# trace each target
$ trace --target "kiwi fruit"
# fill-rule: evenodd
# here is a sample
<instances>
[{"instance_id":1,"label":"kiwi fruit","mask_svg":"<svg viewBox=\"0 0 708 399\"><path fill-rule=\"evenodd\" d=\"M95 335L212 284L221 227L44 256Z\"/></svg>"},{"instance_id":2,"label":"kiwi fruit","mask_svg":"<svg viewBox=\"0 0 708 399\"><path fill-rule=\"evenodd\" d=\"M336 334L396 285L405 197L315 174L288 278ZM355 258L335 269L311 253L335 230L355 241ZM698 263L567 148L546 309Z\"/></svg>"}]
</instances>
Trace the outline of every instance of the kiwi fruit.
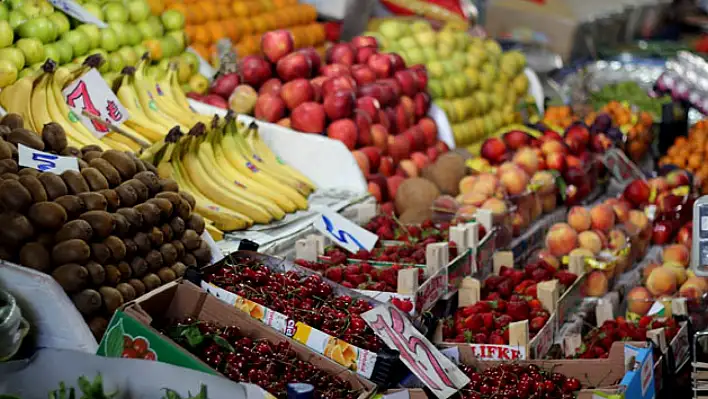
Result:
<instances>
[{"instance_id":1,"label":"kiwi fruit","mask_svg":"<svg viewBox=\"0 0 708 399\"><path fill-rule=\"evenodd\" d=\"M107 329L109 322L105 317L97 316L92 318L88 321L88 325L93 335L97 342L100 342Z\"/></svg>"},{"instance_id":2,"label":"kiwi fruit","mask_svg":"<svg viewBox=\"0 0 708 399\"><path fill-rule=\"evenodd\" d=\"M161 192L175 192L175 193L179 192L179 187L176 181L172 179L168 178L164 178L166 179L160 179Z\"/></svg>"},{"instance_id":3,"label":"kiwi fruit","mask_svg":"<svg viewBox=\"0 0 708 399\"><path fill-rule=\"evenodd\" d=\"M162 256L160 252L156 250L152 250L144 257L148 265L149 270L153 271L160 269L163 265L163 260Z\"/></svg>"},{"instance_id":4,"label":"kiwi fruit","mask_svg":"<svg viewBox=\"0 0 708 399\"><path fill-rule=\"evenodd\" d=\"M142 278L142 282L143 282L145 286L146 292L152 291L154 289L159 287L162 283L160 279L156 274L150 273L149 273Z\"/></svg>"},{"instance_id":5,"label":"kiwi fruit","mask_svg":"<svg viewBox=\"0 0 708 399\"><path fill-rule=\"evenodd\" d=\"M82 147L81 150L82 155L91 152L103 152L103 149L99 146L94 144L90 144Z\"/></svg>"},{"instance_id":6,"label":"kiwi fruit","mask_svg":"<svg viewBox=\"0 0 708 399\"><path fill-rule=\"evenodd\" d=\"M162 255L163 263L166 265L171 265L175 263L178 259L178 253L172 244L167 243L160 246L160 254Z\"/></svg>"},{"instance_id":7,"label":"kiwi fruit","mask_svg":"<svg viewBox=\"0 0 708 399\"><path fill-rule=\"evenodd\" d=\"M71 146L67 146L64 150L60 152L60 155L66 156L70 156L75 157L80 159L82 158L82 154L80 150L75 147Z\"/></svg>"},{"instance_id":8,"label":"kiwi fruit","mask_svg":"<svg viewBox=\"0 0 708 399\"><path fill-rule=\"evenodd\" d=\"M50 232L43 232L38 234L35 241L42 245L47 249L51 249L55 244L56 242L54 237L54 233Z\"/></svg>"},{"instance_id":9,"label":"kiwi fruit","mask_svg":"<svg viewBox=\"0 0 708 399\"><path fill-rule=\"evenodd\" d=\"M136 168L135 164L131 158L126 154L122 152L115 150L107 150L102 153L101 158L109 162L119 173L122 179L125 180L131 179L136 173Z\"/></svg>"},{"instance_id":10,"label":"kiwi fruit","mask_svg":"<svg viewBox=\"0 0 708 399\"><path fill-rule=\"evenodd\" d=\"M164 243L165 239L161 229L155 227L154 226L148 234L148 236L150 240L153 247L158 247Z\"/></svg>"},{"instance_id":11,"label":"kiwi fruit","mask_svg":"<svg viewBox=\"0 0 708 399\"><path fill-rule=\"evenodd\" d=\"M88 284L90 277L88 270L84 267L74 263L68 263L58 267L52 272L52 276L66 292L70 293L78 291L85 287Z\"/></svg>"},{"instance_id":12,"label":"kiwi fruit","mask_svg":"<svg viewBox=\"0 0 708 399\"><path fill-rule=\"evenodd\" d=\"M181 262L185 264L187 267L192 268L196 268L197 266L197 261L195 257L195 256L190 253L186 253L182 258Z\"/></svg>"},{"instance_id":13,"label":"kiwi fruit","mask_svg":"<svg viewBox=\"0 0 708 399\"><path fill-rule=\"evenodd\" d=\"M181 237L186 229L186 225L183 219L178 216L177 216L173 218L172 219L169 225L172 231L173 235L177 237Z\"/></svg>"},{"instance_id":14,"label":"kiwi fruit","mask_svg":"<svg viewBox=\"0 0 708 399\"><path fill-rule=\"evenodd\" d=\"M81 264L89 260L91 253L91 249L87 243L79 239L70 239L57 244L52 248L52 259L55 264L60 265L70 263L79 263Z\"/></svg>"},{"instance_id":15,"label":"kiwi fruit","mask_svg":"<svg viewBox=\"0 0 708 399\"><path fill-rule=\"evenodd\" d=\"M130 263L133 274L133 276L138 277L144 276L148 269L148 264L145 259L139 256L135 256Z\"/></svg>"},{"instance_id":16,"label":"kiwi fruit","mask_svg":"<svg viewBox=\"0 0 708 399\"><path fill-rule=\"evenodd\" d=\"M414 207L408 209L399 216L400 221L405 224L419 224L427 220L431 219L433 215L433 210L429 207Z\"/></svg>"},{"instance_id":17,"label":"kiwi fruit","mask_svg":"<svg viewBox=\"0 0 708 399\"><path fill-rule=\"evenodd\" d=\"M42 202L48 200L47 194L41 182L37 178L36 176L30 175L20 175L18 180L29 192L34 203Z\"/></svg>"},{"instance_id":18,"label":"kiwi fruit","mask_svg":"<svg viewBox=\"0 0 708 399\"><path fill-rule=\"evenodd\" d=\"M106 277L106 272L103 266L99 263L92 261L86 262L85 268L89 271L90 279L92 284L98 286L102 285L105 281Z\"/></svg>"},{"instance_id":19,"label":"kiwi fruit","mask_svg":"<svg viewBox=\"0 0 708 399\"><path fill-rule=\"evenodd\" d=\"M31 131L27 129L21 128L14 128L11 132L5 139L9 142L17 145L21 144L34 149L42 151L46 148L42 140L38 135Z\"/></svg>"},{"instance_id":20,"label":"kiwi fruit","mask_svg":"<svg viewBox=\"0 0 708 399\"><path fill-rule=\"evenodd\" d=\"M163 242L171 241L174 237L173 231L172 230L169 224L163 224L160 228L163 238Z\"/></svg>"},{"instance_id":21,"label":"kiwi fruit","mask_svg":"<svg viewBox=\"0 0 708 399\"><path fill-rule=\"evenodd\" d=\"M100 158L96 158L89 161L89 166L94 168L98 170L102 173L111 187L115 187L121 184L122 180L120 174L109 162L104 159Z\"/></svg>"},{"instance_id":22,"label":"kiwi fruit","mask_svg":"<svg viewBox=\"0 0 708 399\"><path fill-rule=\"evenodd\" d=\"M132 186L136 193L137 197L137 203L142 203L148 200L150 193L146 185L141 182L140 180L136 179L131 179L126 181L121 185L128 185Z\"/></svg>"},{"instance_id":23,"label":"kiwi fruit","mask_svg":"<svg viewBox=\"0 0 708 399\"><path fill-rule=\"evenodd\" d=\"M17 174L13 173L4 173L0 175L0 181L5 180L14 180L19 181L19 177Z\"/></svg>"},{"instance_id":24,"label":"kiwi fruit","mask_svg":"<svg viewBox=\"0 0 708 399\"><path fill-rule=\"evenodd\" d=\"M186 251L184 246L180 240L173 240L171 243L175 248L180 259L186 254Z\"/></svg>"},{"instance_id":25,"label":"kiwi fruit","mask_svg":"<svg viewBox=\"0 0 708 399\"><path fill-rule=\"evenodd\" d=\"M104 176L98 169L91 167L87 167L81 170L81 174L88 185L91 191L98 191L102 190L109 189L109 184L107 180Z\"/></svg>"},{"instance_id":26,"label":"kiwi fruit","mask_svg":"<svg viewBox=\"0 0 708 399\"><path fill-rule=\"evenodd\" d=\"M85 220L90 224L96 237L108 237L112 233L115 226L115 221L108 212L104 211L89 211L80 215L79 218Z\"/></svg>"},{"instance_id":27,"label":"kiwi fruit","mask_svg":"<svg viewBox=\"0 0 708 399\"><path fill-rule=\"evenodd\" d=\"M55 122L51 122L44 125L42 129L41 136L43 142L47 150L56 152L58 153L62 151L67 147L68 143L66 133L61 125Z\"/></svg>"},{"instance_id":28,"label":"kiwi fruit","mask_svg":"<svg viewBox=\"0 0 708 399\"><path fill-rule=\"evenodd\" d=\"M36 227L53 231L61 228L66 222L68 218L66 210L60 205L54 202L45 201L37 203L31 206L28 212L28 216L30 220Z\"/></svg>"},{"instance_id":29,"label":"kiwi fruit","mask_svg":"<svg viewBox=\"0 0 708 399\"><path fill-rule=\"evenodd\" d=\"M132 277L132 269L129 263L125 261L122 261L118 262L117 267L121 274L121 277L122 281L126 281L128 279Z\"/></svg>"},{"instance_id":30,"label":"kiwi fruit","mask_svg":"<svg viewBox=\"0 0 708 399\"><path fill-rule=\"evenodd\" d=\"M15 250L16 246L11 247L3 246L5 245L0 245L0 260L13 261L15 257L16 253Z\"/></svg>"},{"instance_id":31,"label":"kiwi fruit","mask_svg":"<svg viewBox=\"0 0 708 399\"><path fill-rule=\"evenodd\" d=\"M119 261L125 258L127 249L126 249L125 245L121 239L116 236L108 236L102 243L109 248L113 260Z\"/></svg>"},{"instance_id":32,"label":"kiwi fruit","mask_svg":"<svg viewBox=\"0 0 708 399\"><path fill-rule=\"evenodd\" d=\"M42 172L36 169L30 168L24 168L19 170L17 174L21 177L24 176L31 176L38 177Z\"/></svg>"},{"instance_id":33,"label":"kiwi fruit","mask_svg":"<svg viewBox=\"0 0 708 399\"><path fill-rule=\"evenodd\" d=\"M205 266L209 264L211 260L211 251L208 244L202 240L200 246L192 252L197 261L198 266Z\"/></svg>"},{"instance_id":34,"label":"kiwi fruit","mask_svg":"<svg viewBox=\"0 0 708 399\"><path fill-rule=\"evenodd\" d=\"M136 244L138 249L138 253L145 254L151 249L152 245L149 235L143 232L140 232L135 235L134 240Z\"/></svg>"},{"instance_id":35,"label":"kiwi fruit","mask_svg":"<svg viewBox=\"0 0 708 399\"><path fill-rule=\"evenodd\" d=\"M5 210L14 211L25 211L33 202L30 192L17 180L3 180L0 184L0 206L4 207Z\"/></svg>"},{"instance_id":36,"label":"kiwi fruit","mask_svg":"<svg viewBox=\"0 0 708 399\"><path fill-rule=\"evenodd\" d=\"M120 271L116 265L111 264L105 266L106 275L106 279L105 284L110 286L114 286L118 284L121 280L122 276Z\"/></svg>"},{"instance_id":37,"label":"kiwi fruit","mask_svg":"<svg viewBox=\"0 0 708 399\"><path fill-rule=\"evenodd\" d=\"M85 211L107 211L107 202L106 198L102 195L98 193L94 192L85 192L77 195L83 202L85 206Z\"/></svg>"},{"instance_id":38,"label":"kiwi fruit","mask_svg":"<svg viewBox=\"0 0 708 399\"><path fill-rule=\"evenodd\" d=\"M54 202L62 206L65 210L69 218L72 219L85 212L86 209L83 201L80 197L73 195L65 195L55 199Z\"/></svg>"},{"instance_id":39,"label":"kiwi fruit","mask_svg":"<svg viewBox=\"0 0 708 399\"><path fill-rule=\"evenodd\" d=\"M162 220L167 220L171 217L173 210L173 205L168 199L164 198L150 198L147 202L155 205L159 208Z\"/></svg>"},{"instance_id":40,"label":"kiwi fruit","mask_svg":"<svg viewBox=\"0 0 708 399\"><path fill-rule=\"evenodd\" d=\"M79 167L79 171L84 171L82 170L89 167L89 166L87 162L82 159L77 159L78 167Z\"/></svg>"},{"instance_id":41,"label":"kiwi fruit","mask_svg":"<svg viewBox=\"0 0 708 399\"><path fill-rule=\"evenodd\" d=\"M127 236L130 232L131 227L126 217L121 214L117 213L111 214L115 222L114 234L119 237L123 237Z\"/></svg>"},{"instance_id":42,"label":"kiwi fruit","mask_svg":"<svg viewBox=\"0 0 708 399\"><path fill-rule=\"evenodd\" d=\"M403 181L396 192L395 201L396 210L400 214L411 208L421 208L426 207L430 208L434 200L440 196L440 192L434 183L426 179L417 177L413 177Z\"/></svg>"},{"instance_id":43,"label":"kiwi fruit","mask_svg":"<svg viewBox=\"0 0 708 399\"><path fill-rule=\"evenodd\" d=\"M54 200L60 197L68 194L68 189L62 178L55 174L48 172L42 172L38 178L44 187L47 194L49 200Z\"/></svg>"},{"instance_id":44,"label":"kiwi fruit","mask_svg":"<svg viewBox=\"0 0 708 399\"><path fill-rule=\"evenodd\" d=\"M172 269L167 267L162 267L157 273L158 277L159 277L163 284L166 284L173 281L177 278L176 274Z\"/></svg>"},{"instance_id":45,"label":"kiwi fruit","mask_svg":"<svg viewBox=\"0 0 708 399\"><path fill-rule=\"evenodd\" d=\"M146 171L149 172L153 173L157 176L158 174L158 170L156 166L149 162L148 162L141 160L144 166Z\"/></svg>"},{"instance_id":46,"label":"kiwi fruit","mask_svg":"<svg viewBox=\"0 0 708 399\"><path fill-rule=\"evenodd\" d=\"M146 169L143 163L134 153L130 152L126 152L126 155L132 159L134 163L136 170L136 174L142 172L146 171Z\"/></svg>"},{"instance_id":47,"label":"kiwi fruit","mask_svg":"<svg viewBox=\"0 0 708 399\"><path fill-rule=\"evenodd\" d=\"M4 142L5 137L6 137L11 133L12 129L7 126L0 124L0 140L1 138Z\"/></svg>"},{"instance_id":48,"label":"kiwi fruit","mask_svg":"<svg viewBox=\"0 0 708 399\"><path fill-rule=\"evenodd\" d=\"M12 158L12 151L10 147L5 141L5 140L0 137L0 158L1 160L10 159Z\"/></svg>"},{"instance_id":49,"label":"kiwi fruit","mask_svg":"<svg viewBox=\"0 0 708 399\"><path fill-rule=\"evenodd\" d=\"M182 262L175 262L170 268L174 271L177 278L183 277L186 272L187 268L186 264L185 266Z\"/></svg>"},{"instance_id":50,"label":"kiwi fruit","mask_svg":"<svg viewBox=\"0 0 708 399\"><path fill-rule=\"evenodd\" d=\"M135 290L132 285L131 285L127 283L121 283L116 286L116 288L120 293L124 301L129 302L127 301L131 301L136 298L136 294Z\"/></svg>"},{"instance_id":51,"label":"kiwi fruit","mask_svg":"<svg viewBox=\"0 0 708 399\"><path fill-rule=\"evenodd\" d=\"M140 172L135 175L134 178L142 182L148 189L153 196L161 191L160 181L158 177L155 173L147 171L143 171L145 172Z\"/></svg>"},{"instance_id":52,"label":"kiwi fruit","mask_svg":"<svg viewBox=\"0 0 708 399\"><path fill-rule=\"evenodd\" d=\"M118 194L114 190L110 189L101 190L97 192L102 195L103 195L107 202L107 209L113 211L117 210L120 205L120 198Z\"/></svg>"},{"instance_id":53,"label":"kiwi fruit","mask_svg":"<svg viewBox=\"0 0 708 399\"><path fill-rule=\"evenodd\" d=\"M35 232L34 227L27 217L21 214L13 212L5 212L0 215L0 226L3 226L0 230L0 242L12 245L18 245L34 236Z\"/></svg>"},{"instance_id":54,"label":"kiwi fruit","mask_svg":"<svg viewBox=\"0 0 708 399\"><path fill-rule=\"evenodd\" d=\"M101 294L105 310L110 314L112 314L125 303L121 293L115 288L104 286L99 288L99 293Z\"/></svg>"},{"instance_id":55,"label":"kiwi fruit","mask_svg":"<svg viewBox=\"0 0 708 399\"><path fill-rule=\"evenodd\" d=\"M79 239L86 242L90 241L93 235L93 230L90 224L84 220L79 219L73 220L63 225L55 235L54 240L58 243L73 239Z\"/></svg>"},{"instance_id":56,"label":"kiwi fruit","mask_svg":"<svg viewBox=\"0 0 708 399\"><path fill-rule=\"evenodd\" d=\"M184 245L185 249L189 251L196 250L200 245L202 241L200 236L194 230L188 229L182 234L181 241Z\"/></svg>"},{"instance_id":57,"label":"kiwi fruit","mask_svg":"<svg viewBox=\"0 0 708 399\"><path fill-rule=\"evenodd\" d=\"M19 257L21 265L46 273L51 270L51 256L44 245L38 242L29 242L20 249Z\"/></svg>"},{"instance_id":58,"label":"kiwi fruit","mask_svg":"<svg viewBox=\"0 0 708 399\"><path fill-rule=\"evenodd\" d=\"M92 258L99 263L104 264L111 258L111 254L110 250L108 246L102 243L91 243L91 248Z\"/></svg>"},{"instance_id":59,"label":"kiwi fruit","mask_svg":"<svg viewBox=\"0 0 708 399\"><path fill-rule=\"evenodd\" d=\"M91 315L98 311L102 305L102 299L100 293L92 289L85 289L77 293L72 296L72 300L79 312L86 316Z\"/></svg>"},{"instance_id":60,"label":"kiwi fruit","mask_svg":"<svg viewBox=\"0 0 708 399\"><path fill-rule=\"evenodd\" d=\"M71 194L76 194L88 192L91 190L88 184L81 173L77 171L72 170L68 170L60 174Z\"/></svg>"},{"instance_id":61,"label":"kiwi fruit","mask_svg":"<svg viewBox=\"0 0 708 399\"><path fill-rule=\"evenodd\" d=\"M127 207L131 207L138 203L138 195L135 189L132 185L128 185L124 183L113 190L118 194L120 201L121 206Z\"/></svg>"},{"instance_id":62,"label":"kiwi fruit","mask_svg":"<svg viewBox=\"0 0 708 399\"><path fill-rule=\"evenodd\" d=\"M88 163L89 163L93 160L101 157L102 151L87 151L87 152L83 154L83 158L82 159Z\"/></svg>"},{"instance_id":63,"label":"kiwi fruit","mask_svg":"<svg viewBox=\"0 0 708 399\"><path fill-rule=\"evenodd\" d=\"M144 284L140 279L134 278L128 281L128 282L135 291L136 297L140 297L141 296L145 293L146 289L145 285Z\"/></svg>"},{"instance_id":64,"label":"kiwi fruit","mask_svg":"<svg viewBox=\"0 0 708 399\"><path fill-rule=\"evenodd\" d=\"M178 216L185 220L188 218L191 213L191 208L188 202L182 198L179 194L171 192L163 192L156 195L156 198L164 198L170 201L174 208L173 215Z\"/></svg>"},{"instance_id":65,"label":"kiwi fruit","mask_svg":"<svg viewBox=\"0 0 708 399\"><path fill-rule=\"evenodd\" d=\"M190 193L182 191L180 191L179 194L190 206L191 209L194 209L196 205L196 199Z\"/></svg>"},{"instance_id":66,"label":"kiwi fruit","mask_svg":"<svg viewBox=\"0 0 708 399\"><path fill-rule=\"evenodd\" d=\"M121 208L116 211L116 213L123 215L127 220L131 227L132 231L142 230L143 224L143 219L141 214L132 208Z\"/></svg>"},{"instance_id":67,"label":"kiwi fruit","mask_svg":"<svg viewBox=\"0 0 708 399\"><path fill-rule=\"evenodd\" d=\"M2 159L4 160L0 160L0 174L10 173L14 174L18 173L19 169L18 165L16 161L12 159Z\"/></svg>"},{"instance_id":68,"label":"kiwi fruit","mask_svg":"<svg viewBox=\"0 0 708 399\"><path fill-rule=\"evenodd\" d=\"M186 229L190 229L195 231L199 236L203 233L205 229L205 222L202 216L195 213L192 213L186 221L185 225Z\"/></svg>"},{"instance_id":69,"label":"kiwi fruit","mask_svg":"<svg viewBox=\"0 0 708 399\"><path fill-rule=\"evenodd\" d=\"M3 117L0 121L0 125L4 126L12 130L19 128L23 128L24 122L22 116L18 114L14 113L9 113Z\"/></svg>"},{"instance_id":70,"label":"kiwi fruit","mask_svg":"<svg viewBox=\"0 0 708 399\"><path fill-rule=\"evenodd\" d=\"M141 214L144 222L144 228L150 226L157 226L160 221L160 209L155 205L151 203L143 203L135 206L134 209Z\"/></svg>"}]
</instances>

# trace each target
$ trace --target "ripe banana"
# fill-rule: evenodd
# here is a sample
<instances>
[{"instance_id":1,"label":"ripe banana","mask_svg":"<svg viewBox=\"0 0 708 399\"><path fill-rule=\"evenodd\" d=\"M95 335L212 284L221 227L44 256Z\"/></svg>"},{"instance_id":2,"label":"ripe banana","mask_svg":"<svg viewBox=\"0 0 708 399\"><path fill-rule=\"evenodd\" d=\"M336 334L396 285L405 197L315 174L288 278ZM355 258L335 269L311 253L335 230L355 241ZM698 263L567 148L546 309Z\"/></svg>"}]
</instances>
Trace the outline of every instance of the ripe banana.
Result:
<instances>
[{"instance_id":1,"label":"ripe banana","mask_svg":"<svg viewBox=\"0 0 708 399\"><path fill-rule=\"evenodd\" d=\"M136 91L132 84L132 76L127 75L123 75L120 84L116 93L117 97L126 108L130 115L130 119L126 122L133 128L142 132L146 137L150 137L152 141L157 141L163 138L167 134L165 133L175 125L168 123L163 124L163 120L153 120L145 113L137 96Z\"/></svg>"},{"instance_id":2,"label":"ripe banana","mask_svg":"<svg viewBox=\"0 0 708 399\"><path fill-rule=\"evenodd\" d=\"M28 128L33 129L30 102L35 80L42 74L40 73L34 73L20 79L10 86L0 91L0 105L9 113L15 113L22 116Z\"/></svg>"},{"instance_id":3,"label":"ripe banana","mask_svg":"<svg viewBox=\"0 0 708 399\"><path fill-rule=\"evenodd\" d=\"M32 114L32 121L34 132L40 134L45 124L51 123L53 121L47 109L48 85L51 75L50 73L45 73L37 80L30 100L30 107Z\"/></svg>"},{"instance_id":4,"label":"ripe banana","mask_svg":"<svg viewBox=\"0 0 708 399\"><path fill-rule=\"evenodd\" d=\"M143 59L138 64L132 77L132 82L139 101L143 111L150 119L158 122L166 126L173 126L177 125L185 131L189 131L188 125L184 124L177 120L175 120L164 113L158 106L155 100L156 96L154 88L150 86L147 78L143 72L147 64L147 60Z\"/></svg>"}]
</instances>

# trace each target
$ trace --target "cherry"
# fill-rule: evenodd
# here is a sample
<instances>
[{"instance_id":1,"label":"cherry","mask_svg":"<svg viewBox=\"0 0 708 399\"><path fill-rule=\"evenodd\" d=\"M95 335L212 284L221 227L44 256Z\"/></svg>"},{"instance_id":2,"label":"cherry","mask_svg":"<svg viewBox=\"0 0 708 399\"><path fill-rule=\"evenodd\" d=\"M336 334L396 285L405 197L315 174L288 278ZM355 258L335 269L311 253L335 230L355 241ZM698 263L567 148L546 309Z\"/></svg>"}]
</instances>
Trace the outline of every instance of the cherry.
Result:
<instances>
[{"instance_id":1,"label":"cherry","mask_svg":"<svg viewBox=\"0 0 708 399\"><path fill-rule=\"evenodd\" d=\"M122 358L138 358L138 354L136 352L133 348L124 348L124 349L121 355Z\"/></svg>"},{"instance_id":2,"label":"cherry","mask_svg":"<svg viewBox=\"0 0 708 399\"><path fill-rule=\"evenodd\" d=\"M143 359L153 361L157 360L156 359L156 354L152 351L148 351L144 354Z\"/></svg>"},{"instance_id":3,"label":"cherry","mask_svg":"<svg viewBox=\"0 0 708 399\"><path fill-rule=\"evenodd\" d=\"M147 341L143 338L141 337L137 337L133 342L133 349L140 355L144 354L148 351L149 345Z\"/></svg>"}]
</instances>

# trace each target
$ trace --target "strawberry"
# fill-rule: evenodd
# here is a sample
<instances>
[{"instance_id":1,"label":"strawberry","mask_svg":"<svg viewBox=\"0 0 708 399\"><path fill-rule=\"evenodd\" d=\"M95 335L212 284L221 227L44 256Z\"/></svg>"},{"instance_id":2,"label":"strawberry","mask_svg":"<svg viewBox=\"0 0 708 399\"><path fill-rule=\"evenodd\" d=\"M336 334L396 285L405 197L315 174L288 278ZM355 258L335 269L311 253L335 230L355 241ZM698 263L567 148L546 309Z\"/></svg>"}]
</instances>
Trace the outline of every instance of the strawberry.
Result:
<instances>
[{"instance_id":1,"label":"strawberry","mask_svg":"<svg viewBox=\"0 0 708 399\"><path fill-rule=\"evenodd\" d=\"M512 281L510 279L506 279L500 283L496 288L496 290L502 298L508 298L511 296L513 289Z\"/></svg>"},{"instance_id":2,"label":"strawberry","mask_svg":"<svg viewBox=\"0 0 708 399\"><path fill-rule=\"evenodd\" d=\"M594 346L592 349L593 353L591 354L596 358L600 358L607 354L605 350L601 347L597 346Z\"/></svg>"},{"instance_id":3,"label":"strawberry","mask_svg":"<svg viewBox=\"0 0 708 399\"><path fill-rule=\"evenodd\" d=\"M448 317L448 318L443 319L442 325L443 329L443 337L449 337L453 335L454 333L454 322L452 318ZM401 303L401 299L395 297L391 299L391 301L396 307L402 310L401 307L402 306L396 305L394 301L398 301L399 304Z\"/></svg>"},{"instance_id":4,"label":"strawberry","mask_svg":"<svg viewBox=\"0 0 708 399\"><path fill-rule=\"evenodd\" d=\"M486 334L482 332L481 332L474 334L474 342L480 344L486 344L488 339Z\"/></svg>"},{"instance_id":5,"label":"strawberry","mask_svg":"<svg viewBox=\"0 0 708 399\"><path fill-rule=\"evenodd\" d=\"M534 284L526 288L525 292L524 290L524 295L529 296L533 298L537 298L537 286L538 285Z\"/></svg>"},{"instance_id":6,"label":"strawberry","mask_svg":"<svg viewBox=\"0 0 708 399\"><path fill-rule=\"evenodd\" d=\"M369 290L378 291L386 291L387 286L386 285L384 282L379 282L381 281L370 284Z\"/></svg>"},{"instance_id":7,"label":"strawberry","mask_svg":"<svg viewBox=\"0 0 708 399\"><path fill-rule=\"evenodd\" d=\"M483 313L482 316L484 328L488 329L486 330L491 330L494 326L494 317L492 313Z\"/></svg>"},{"instance_id":8,"label":"strawberry","mask_svg":"<svg viewBox=\"0 0 708 399\"><path fill-rule=\"evenodd\" d=\"M515 270L511 273L510 277L512 281L513 284L516 285L520 283L524 280L524 272L520 270Z\"/></svg>"},{"instance_id":9,"label":"strawberry","mask_svg":"<svg viewBox=\"0 0 708 399\"><path fill-rule=\"evenodd\" d=\"M407 313L411 312L412 311L414 306L410 299L406 298L401 302L402 308L403 311Z\"/></svg>"},{"instance_id":10,"label":"strawberry","mask_svg":"<svg viewBox=\"0 0 708 399\"><path fill-rule=\"evenodd\" d=\"M566 288L570 287L576 280L578 276L574 274L565 270L560 270L556 272L554 276L559 282L562 285Z\"/></svg>"},{"instance_id":11,"label":"strawberry","mask_svg":"<svg viewBox=\"0 0 708 399\"><path fill-rule=\"evenodd\" d=\"M495 320L495 326L497 329L501 329L508 326L513 320L509 315L504 314L500 316Z\"/></svg>"},{"instance_id":12,"label":"strawberry","mask_svg":"<svg viewBox=\"0 0 708 399\"><path fill-rule=\"evenodd\" d=\"M529 325L529 330L533 332L537 332L541 330L545 324L547 320L546 318L542 317L536 317L531 320L531 321Z\"/></svg>"},{"instance_id":13,"label":"strawberry","mask_svg":"<svg viewBox=\"0 0 708 399\"><path fill-rule=\"evenodd\" d=\"M528 319L530 311L529 307L527 303L523 301L513 301L508 303L507 308L507 315L511 316L514 321L519 321Z\"/></svg>"},{"instance_id":14,"label":"strawberry","mask_svg":"<svg viewBox=\"0 0 708 399\"><path fill-rule=\"evenodd\" d=\"M341 283L343 279L343 268L340 266L334 266L327 269L324 274L324 277L329 279L337 283Z\"/></svg>"},{"instance_id":15,"label":"strawberry","mask_svg":"<svg viewBox=\"0 0 708 399\"><path fill-rule=\"evenodd\" d=\"M653 319L651 316L643 316L639 319L638 326L641 327L645 328L647 327L652 323Z\"/></svg>"},{"instance_id":16,"label":"strawberry","mask_svg":"<svg viewBox=\"0 0 708 399\"><path fill-rule=\"evenodd\" d=\"M481 315L482 314L475 314L466 318L464 321L464 327L468 330L476 331L480 329L483 325L483 319Z\"/></svg>"},{"instance_id":17,"label":"strawberry","mask_svg":"<svg viewBox=\"0 0 708 399\"><path fill-rule=\"evenodd\" d=\"M484 313L488 312L492 309L493 305L494 304L486 301L481 301L476 303L471 307L475 309L475 313Z\"/></svg>"},{"instance_id":18,"label":"strawberry","mask_svg":"<svg viewBox=\"0 0 708 399\"><path fill-rule=\"evenodd\" d=\"M361 273L361 268L360 264L356 263L354 264L348 264L345 268L345 273L350 274L357 274Z\"/></svg>"},{"instance_id":19,"label":"strawberry","mask_svg":"<svg viewBox=\"0 0 708 399\"><path fill-rule=\"evenodd\" d=\"M341 284L343 286L347 288L352 288L353 290L354 286L351 282L347 281L343 281Z\"/></svg>"},{"instance_id":20,"label":"strawberry","mask_svg":"<svg viewBox=\"0 0 708 399\"><path fill-rule=\"evenodd\" d=\"M495 331L490 335L489 340L489 344L494 345L505 345L506 343L502 335Z\"/></svg>"},{"instance_id":21,"label":"strawberry","mask_svg":"<svg viewBox=\"0 0 708 399\"><path fill-rule=\"evenodd\" d=\"M464 343L473 343L474 341L474 334L470 331L466 331L462 334L464 338Z\"/></svg>"},{"instance_id":22,"label":"strawberry","mask_svg":"<svg viewBox=\"0 0 708 399\"><path fill-rule=\"evenodd\" d=\"M514 269L507 266L501 266L499 270L499 271L498 275L504 277L511 277L509 276L513 273Z\"/></svg>"},{"instance_id":23,"label":"strawberry","mask_svg":"<svg viewBox=\"0 0 708 399\"><path fill-rule=\"evenodd\" d=\"M374 269L374 267L370 264L366 262L364 262L360 264L360 266L362 273L366 273L371 274Z\"/></svg>"},{"instance_id":24,"label":"strawberry","mask_svg":"<svg viewBox=\"0 0 708 399\"><path fill-rule=\"evenodd\" d=\"M533 310L539 310L543 308L541 303L538 299L535 299L528 301L529 307Z\"/></svg>"},{"instance_id":25,"label":"strawberry","mask_svg":"<svg viewBox=\"0 0 708 399\"><path fill-rule=\"evenodd\" d=\"M421 236L422 232L420 227L416 226L408 226L407 230L409 235L415 238L419 238Z\"/></svg>"},{"instance_id":26,"label":"strawberry","mask_svg":"<svg viewBox=\"0 0 708 399\"><path fill-rule=\"evenodd\" d=\"M532 272L531 277L534 281L539 282L546 281L550 279L551 275L548 271L542 268L538 268Z\"/></svg>"}]
</instances>

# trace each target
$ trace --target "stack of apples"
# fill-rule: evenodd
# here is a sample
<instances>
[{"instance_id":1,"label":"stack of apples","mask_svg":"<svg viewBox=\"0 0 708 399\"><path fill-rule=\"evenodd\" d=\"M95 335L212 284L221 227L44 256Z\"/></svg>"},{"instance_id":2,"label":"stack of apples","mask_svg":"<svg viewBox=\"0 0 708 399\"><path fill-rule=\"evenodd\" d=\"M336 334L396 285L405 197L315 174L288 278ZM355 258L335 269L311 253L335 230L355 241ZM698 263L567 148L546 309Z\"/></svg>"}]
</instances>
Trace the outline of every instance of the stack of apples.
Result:
<instances>
[{"instance_id":1,"label":"stack of apples","mask_svg":"<svg viewBox=\"0 0 708 399\"><path fill-rule=\"evenodd\" d=\"M519 100L526 97L529 85L524 70L526 63L524 55L516 50L503 53L497 41L470 36L469 32L445 28L437 33L426 20L411 22L392 19L381 22L376 32L371 33L380 41L382 51L399 53L408 64L425 64L430 76L428 89L436 104L444 110L451 124L457 146L466 146L472 153L477 153L483 140L499 129L521 119L515 109Z\"/></svg>"}]
</instances>

